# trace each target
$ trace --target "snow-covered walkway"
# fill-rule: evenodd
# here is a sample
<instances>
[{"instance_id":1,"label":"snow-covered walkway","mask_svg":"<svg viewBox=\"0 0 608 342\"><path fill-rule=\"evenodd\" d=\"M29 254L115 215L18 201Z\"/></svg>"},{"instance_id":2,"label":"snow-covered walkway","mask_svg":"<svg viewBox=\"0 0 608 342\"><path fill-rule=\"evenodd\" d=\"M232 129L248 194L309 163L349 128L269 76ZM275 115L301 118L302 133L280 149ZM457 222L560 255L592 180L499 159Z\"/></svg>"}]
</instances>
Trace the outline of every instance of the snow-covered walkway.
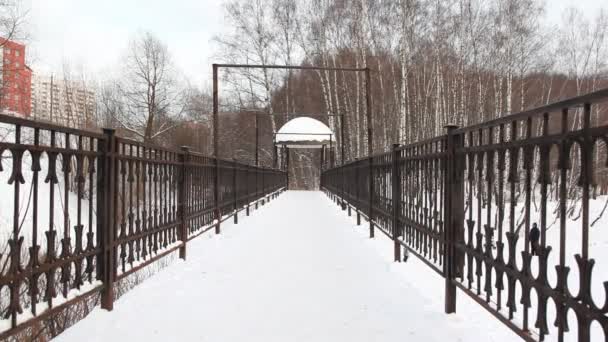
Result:
<instances>
[{"instance_id":1,"label":"snow-covered walkway","mask_svg":"<svg viewBox=\"0 0 608 342\"><path fill-rule=\"evenodd\" d=\"M488 333L495 327L484 312L480 321L462 314L448 315L443 314L442 281L439 277L429 281L430 273L417 273L423 268L410 268L411 263L401 264L390 261L391 244L383 237L367 239L367 226L358 227L321 192L300 192L288 191L248 217L241 216L240 225L225 224L220 236L209 234L189 242L187 262L178 261L151 277L119 299L112 313L97 308L86 318L59 336L58 341L263 341L491 341L504 339ZM517 340L514 334L500 334L513 340ZM427 287L426 282L433 282L434 286Z\"/></svg>"}]
</instances>

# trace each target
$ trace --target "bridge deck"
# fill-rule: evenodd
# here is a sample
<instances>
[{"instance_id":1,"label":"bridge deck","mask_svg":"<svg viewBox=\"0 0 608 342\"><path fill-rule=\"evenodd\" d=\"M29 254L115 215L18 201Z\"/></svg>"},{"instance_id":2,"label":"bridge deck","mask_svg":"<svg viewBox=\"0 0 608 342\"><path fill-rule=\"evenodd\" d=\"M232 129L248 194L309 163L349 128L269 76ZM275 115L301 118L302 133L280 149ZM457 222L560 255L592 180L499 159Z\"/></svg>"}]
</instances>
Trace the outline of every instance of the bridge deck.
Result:
<instances>
[{"instance_id":1,"label":"bridge deck","mask_svg":"<svg viewBox=\"0 0 608 342\"><path fill-rule=\"evenodd\" d=\"M58 341L355 341L482 341L502 340L487 323L499 325L487 318L480 322L462 313L455 315L443 315L441 284L438 278L424 283L424 277L433 277L429 270L412 262L397 265L390 260L390 247L384 236L370 241L367 237L367 229L363 226L355 228L354 220L338 210L321 192L297 192L289 191L247 218L241 217L240 225L224 224L221 236L210 235L192 241L188 246L188 261L179 261L159 272L117 300L113 313L97 308L86 318L59 336Z\"/></svg>"}]
</instances>

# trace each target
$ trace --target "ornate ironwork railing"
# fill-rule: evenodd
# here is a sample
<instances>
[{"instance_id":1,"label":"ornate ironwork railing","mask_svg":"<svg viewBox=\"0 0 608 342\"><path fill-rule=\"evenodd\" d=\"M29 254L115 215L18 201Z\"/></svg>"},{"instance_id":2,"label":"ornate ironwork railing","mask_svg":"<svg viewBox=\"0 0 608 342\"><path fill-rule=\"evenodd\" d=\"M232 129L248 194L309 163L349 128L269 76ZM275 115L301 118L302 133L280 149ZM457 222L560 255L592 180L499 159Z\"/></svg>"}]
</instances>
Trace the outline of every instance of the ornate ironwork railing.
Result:
<instances>
[{"instance_id":1,"label":"ornate ironwork railing","mask_svg":"<svg viewBox=\"0 0 608 342\"><path fill-rule=\"evenodd\" d=\"M600 226L591 227L599 199L594 199L594 189L608 185L606 177L608 130L605 114L608 89L464 128L448 127L447 134L425 141L404 146L394 146L392 151L358 160L322 172L322 187L341 207L356 210L359 225L362 215L369 218L370 236L377 227L394 241L396 261L401 259L401 248L405 248L445 278L445 309L448 314L456 310L456 288L462 290L525 340L534 341L549 337L562 342L570 333L579 341L587 342L593 338L608 340L608 282L604 281L607 260L593 259L592 249L599 258L603 254L590 237L592 230L606 229Z\"/></svg>"},{"instance_id":2,"label":"ornate ironwork railing","mask_svg":"<svg viewBox=\"0 0 608 342\"><path fill-rule=\"evenodd\" d=\"M106 130L102 133L73 129L0 114L0 188L7 199L0 209L4 220L0 221L0 339L17 334L55 313L92 295L101 293L101 306L106 309L112 309L114 298L114 283L179 249L180 258L186 258L187 241L213 228L219 233L221 222L232 216L238 222L238 212L245 209L248 216L250 206L274 198L286 185L286 173L280 170L257 167L201 155L188 149L172 150L149 145L116 136L113 130Z\"/></svg>"}]
</instances>

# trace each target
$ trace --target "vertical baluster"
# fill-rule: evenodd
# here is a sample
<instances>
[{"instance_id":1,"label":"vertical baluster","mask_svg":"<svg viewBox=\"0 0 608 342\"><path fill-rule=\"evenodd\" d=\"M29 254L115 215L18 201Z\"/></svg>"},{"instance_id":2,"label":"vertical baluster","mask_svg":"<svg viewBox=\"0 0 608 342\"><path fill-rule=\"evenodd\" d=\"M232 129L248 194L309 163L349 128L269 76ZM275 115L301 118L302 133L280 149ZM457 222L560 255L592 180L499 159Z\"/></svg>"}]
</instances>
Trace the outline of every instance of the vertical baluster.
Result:
<instances>
[{"instance_id":1,"label":"vertical baluster","mask_svg":"<svg viewBox=\"0 0 608 342\"><path fill-rule=\"evenodd\" d=\"M51 308L53 299L56 295L55 278L56 266L55 268L56 254L55 242L56 238L56 231L54 227L54 215L55 193L55 186L58 182L56 170L56 162L58 153L54 151L47 152L48 164L48 171L44 182L49 184L49 230L45 232L47 244L47 255L45 263L51 265L46 273L46 287L44 299L47 303L49 308ZM50 130L50 145L51 149L55 148L56 144L55 130Z\"/></svg>"},{"instance_id":2,"label":"vertical baluster","mask_svg":"<svg viewBox=\"0 0 608 342\"><path fill-rule=\"evenodd\" d=\"M503 147L505 140L505 128L504 124L500 124L498 141L499 145L497 166L498 174L498 183L497 202L498 218L497 222L498 236L496 256L496 262L498 266L495 270L496 272L496 281L495 286L497 290L497 310L501 311L502 305L502 290L504 289L503 278L503 272L502 267L505 265L504 256L503 227L504 215L504 182L505 160L505 150Z\"/></svg>"},{"instance_id":3,"label":"vertical baluster","mask_svg":"<svg viewBox=\"0 0 608 342\"><path fill-rule=\"evenodd\" d=\"M11 317L11 326L14 327L17 325L17 315L23 313L20 297L21 277L18 275L23 271L21 261L21 250L24 239L20 234L19 214L20 200L20 186L25 183L22 173L22 162L23 150L17 147L11 148L13 163L12 173L8 181L8 185L12 184L14 189L13 226L12 238L8 241L10 249L10 262L8 274L12 276L13 280L9 283L10 297L10 302L5 318ZM15 125L15 145L18 146L21 144L21 125Z\"/></svg>"},{"instance_id":4,"label":"vertical baluster","mask_svg":"<svg viewBox=\"0 0 608 342\"><path fill-rule=\"evenodd\" d=\"M134 233L134 201L133 184L135 181L135 163L133 159L134 157L134 144L128 144L129 150L128 156L124 154L124 158L128 158L127 164L128 168L128 174L127 178L128 186L128 207L129 207L127 216L128 226L128 250L127 261L132 268L135 260L134 253L134 239L133 241Z\"/></svg>"},{"instance_id":5,"label":"vertical baluster","mask_svg":"<svg viewBox=\"0 0 608 342\"><path fill-rule=\"evenodd\" d=\"M40 159L41 153L39 149L39 138L40 132L39 128L34 128L34 147L30 152L32 159L31 172L32 170L32 194L33 198L32 203L32 244L29 250L29 261L28 268L32 271L29 286L29 292L31 303L31 311L34 316L37 314L37 306L39 290L39 286L38 282L41 274L36 270L40 267L39 254L40 247L38 243L38 191L39 171L41 171Z\"/></svg>"},{"instance_id":6,"label":"vertical baluster","mask_svg":"<svg viewBox=\"0 0 608 342\"><path fill-rule=\"evenodd\" d=\"M488 304L493 293L492 284L492 269L494 260L492 255L494 228L492 225L492 191L494 180L494 153L492 145L494 144L494 129L491 125L488 129L487 146L489 147L486 153L486 188L487 198L486 219L486 223L484 226L485 244L484 258L485 256L485 278L484 291L486 294L486 301Z\"/></svg>"},{"instance_id":7,"label":"vertical baluster","mask_svg":"<svg viewBox=\"0 0 608 342\"><path fill-rule=\"evenodd\" d=\"M70 179L71 167L70 134L65 132L65 150L62 154L62 171L64 176L63 211L63 216L64 220L63 224L64 230L63 238L61 242L62 247L60 257L63 261L61 268L61 274L60 281L62 285L62 293L64 298L67 298L69 287L71 271L71 263L67 261L71 255L71 242L70 233L71 229L69 225L69 205Z\"/></svg>"},{"instance_id":8,"label":"vertical baluster","mask_svg":"<svg viewBox=\"0 0 608 342\"><path fill-rule=\"evenodd\" d=\"M141 157L141 145L138 144L135 149L135 162L134 160L135 168L134 172L135 180L135 193L136 191L135 200L135 235L139 237L135 241L135 250L136 260L140 262L141 254L141 244L142 240L141 235L142 231L141 210L141 185L142 181L141 176L142 176Z\"/></svg>"},{"instance_id":9,"label":"vertical baluster","mask_svg":"<svg viewBox=\"0 0 608 342\"><path fill-rule=\"evenodd\" d=\"M88 160L88 181L89 185L88 222L87 243L86 250L89 253L93 252L96 246L94 241L95 237L95 233L93 231L93 217L95 214L93 208L95 187L94 178L96 172L102 172L97 164L97 170L95 165L96 161L95 153L99 155L100 151L95 149L95 138L91 137L89 140L89 150L90 154ZM92 283L93 277L93 272L95 267L94 262L94 255L90 254L86 259L86 267L85 271L87 274L89 283ZM95 200L99 200L96 197Z\"/></svg>"},{"instance_id":10,"label":"vertical baluster","mask_svg":"<svg viewBox=\"0 0 608 342\"><path fill-rule=\"evenodd\" d=\"M591 138L589 130L590 128L591 105L585 102L583 110L583 131L581 149L581 167L578 185L582 188L581 207L581 228L582 232L581 247L582 253L576 256L576 260L579 268L580 300L587 308L592 307L593 303L591 296L591 278L593 263L594 261L589 259L589 211L590 185L593 184L593 160L592 155L594 142ZM588 342L590 339L590 318L585 315L577 315L578 327L578 340L581 342Z\"/></svg>"},{"instance_id":11,"label":"vertical baluster","mask_svg":"<svg viewBox=\"0 0 608 342\"><path fill-rule=\"evenodd\" d=\"M141 166L142 188L142 206L141 210L142 230L142 246L141 244L142 251L142 256L143 260L147 260L148 250L149 235L148 231L150 226L149 223L149 216L150 212L149 208L150 188L150 178L149 174L150 170L149 165L147 158L148 151L143 145L141 148Z\"/></svg>"},{"instance_id":12,"label":"vertical baluster","mask_svg":"<svg viewBox=\"0 0 608 342\"><path fill-rule=\"evenodd\" d=\"M75 233L75 242L74 255L79 256L74 262L75 268L74 285L78 290L83 283L82 278L82 264L83 260L80 256L83 251L82 240L84 227L82 223L82 200L84 196L84 184L85 180L84 171L84 158L83 139L82 135L78 135L78 148L76 158L77 165L76 172L76 177L75 179L77 187L77 223L74 227Z\"/></svg>"},{"instance_id":13,"label":"vertical baluster","mask_svg":"<svg viewBox=\"0 0 608 342\"><path fill-rule=\"evenodd\" d=\"M538 176L538 181L541 186L540 231L540 246L538 249L538 255L539 271L536 283L540 283L545 288L550 288L547 278L548 254L552 248L547 248L546 243L547 216L548 186L551 182L550 155L552 145L545 143L539 146L540 161ZM535 327L539 329L540 341L544 340L544 336L548 334L547 317L547 305L548 297L543 288L536 290L538 303L537 310L537 315L535 323ZM544 113L542 121L542 134L545 138L548 134L549 118L549 113Z\"/></svg>"},{"instance_id":14,"label":"vertical baluster","mask_svg":"<svg viewBox=\"0 0 608 342\"><path fill-rule=\"evenodd\" d=\"M508 180L510 187L509 231L506 235L508 244L509 254L509 258L507 267L513 272L518 271L516 264L517 243L519 236L515 232L516 219L515 210L517 205L516 196L516 185L519 181L518 167L519 161L519 147L512 147L509 152L509 167ZM513 319L514 313L517 309L517 305L515 300L516 286L516 277L511 273L507 273L508 289L507 307L509 308L509 319ZM510 142L514 144L517 140L517 133L518 129L516 120L511 122L510 135Z\"/></svg>"},{"instance_id":15,"label":"vertical baluster","mask_svg":"<svg viewBox=\"0 0 608 342\"><path fill-rule=\"evenodd\" d=\"M523 254L523 277L530 277L530 267L531 259L529 242L530 222L530 211L532 191L531 182L533 167L534 146L526 146L524 149L524 159L525 181L524 179L525 195L524 222L525 232L525 246ZM521 301L523 305L523 331L529 331L529 323L530 291L530 286L522 282L522 297ZM526 121L526 139L530 139L532 134L532 120L530 116Z\"/></svg>"},{"instance_id":16,"label":"vertical baluster","mask_svg":"<svg viewBox=\"0 0 608 342\"><path fill-rule=\"evenodd\" d=\"M567 172L570 167L570 144L567 139L562 138L560 144L558 167L560 173L559 182L559 264L556 268L558 280L556 288L562 295L564 299L567 294L567 276L570 268L566 266L566 252L567 192L567 185L568 183ZM564 332L568 330L568 325L565 302L561 298L556 301L556 318L554 325L558 327L558 342L564 342ZM568 108L564 108L561 113L561 133L563 137L568 133Z\"/></svg>"},{"instance_id":17,"label":"vertical baluster","mask_svg":"<svg viewBox=\"0 0 608 342\"><path fill-rule=\"evenodd\" d=\"M481 295L481 278L483 275L482 265L483 245L482 220L483 194L483 170L484 152L481 151L477 153L476 167L477 171L477 192L476 196L477 202L476 231L475 250L475 264L476 286L476 291L477 295ZM481 129L477 131L477 146L480 147L483 145L483 130Z\"/></svg>"},{"instance_id":18,"label":"vertical baluster","mask_svg":"<svg viewBox=\"0 0 608 342\"><path fill-rule=\"evenodd\" d=\"M126 143L119 143L120 156L118 160L120 167L120 186L121 196L120 200L121 204L121 214L120 212L121 219L119 236L120 244L120 252L119 257L121 261L121 266L123 274L126 269L126 259L127 255L126 250L126 245L125 241L127 237L126 235L127 219L127 198L126 193L127 185L126 187L127 177L127 164L128 162L126 152Z\"/></svg>"}]
</instances>

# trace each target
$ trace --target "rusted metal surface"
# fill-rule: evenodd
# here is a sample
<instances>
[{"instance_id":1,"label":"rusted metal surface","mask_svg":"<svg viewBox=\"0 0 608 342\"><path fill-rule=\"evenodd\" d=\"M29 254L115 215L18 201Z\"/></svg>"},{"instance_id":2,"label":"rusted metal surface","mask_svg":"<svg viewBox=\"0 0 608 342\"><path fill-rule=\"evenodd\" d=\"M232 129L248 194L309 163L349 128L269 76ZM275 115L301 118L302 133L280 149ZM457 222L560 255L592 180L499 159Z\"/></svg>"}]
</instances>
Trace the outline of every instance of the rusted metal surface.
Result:
<instances>
[{"instance_id":1,"label":"rusted metal surface","mask_svg":"<svg viewBox=\"0 0 608 342\"><path fill-rule=\"evenodd\" d=\"M449 127L446 135L396 148L392 152L373 155L323 172L321 183L325 191L356 209L358 214L371 216L370 231L376 226L393 239L403 230L401 244L445 278L445 312L456 312L456 289L463 291L526 341L563 340L571 333L578 341L589 342L593 325L608 340L608 282L604 282L604 302L597 302L598 294L592 294L592 283L601 282L593 277L595 261L590 254L590 206L592 186L597 185L597 169L606 167L608 135L608 127L599 116L608 100L608 89L468 127ZM567 209L570 201L575 201L581 217L576 221L568 220ZM551 246L546 234L551 223L557 232ZM531 239L533 225L538 225L540 236L536 246ZM575 235L578 243L569 242L568 237Z\"/></svg>"},{"instance_id":2,"label":"rusted metal surface","mask_svg":"<svg viewBox=\"0 0 608 342\"><path fill-rule=\"evenodd\" d=\"M116 136L113 130L105 130L101 133L69 128L0 115L0 127L7 132L0 143L0 179L13 187L10 195L15 205L1 210L12 215L11 227L3 226L2 244L8 246L8 253L0 252L0 311L9 328L0 332L1 336L7 337L24 330L63 307L95 292L101 294L101 307L112 310L115 282L176 251L185 259L187 241L218 225L219 221L235 214L250 203L266 198L286 187L286 173L280 170L253 166L202 155L189 149L173 150L150 145Z\"/></svg>"}]
</instances>

